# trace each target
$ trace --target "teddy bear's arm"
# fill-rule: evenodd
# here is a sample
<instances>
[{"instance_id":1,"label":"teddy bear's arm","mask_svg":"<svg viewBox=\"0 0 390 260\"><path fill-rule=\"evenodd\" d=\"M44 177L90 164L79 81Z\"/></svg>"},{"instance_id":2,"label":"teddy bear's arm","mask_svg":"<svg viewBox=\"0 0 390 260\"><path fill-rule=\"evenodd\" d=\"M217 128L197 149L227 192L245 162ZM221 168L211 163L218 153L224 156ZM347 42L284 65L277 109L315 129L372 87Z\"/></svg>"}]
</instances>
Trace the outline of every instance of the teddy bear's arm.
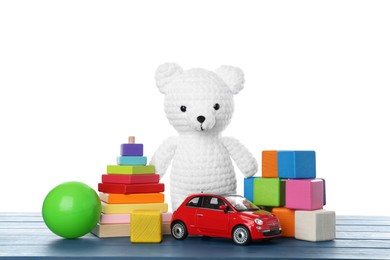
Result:
<instances>
[{"instance_id":1,"label":"teddy bear's arm","mask_svg":"<svg viewBox=\"0 0 390 260\"><path fill-rule=\"evenodd\" d=\"M158 148L155 152L151 159L150 164L155 166L156 172L157 173L162 177L166 172L172 160L176 150L178 139L178 137L170 137L164 141Z\"/></svg>"},{"instance_id":2,"label":"teddy bear's arm","mask_svg":"<svg viewBox=\"0 0 390 260\"><path fill-rule=\"evenodd\" d=\"M258 164L256 160L246 147L242 144L236 139L231 137L222 137L222 141L224 145L228 151L230 155L235 162L240 171L242 172L245 177L250 177L257 173L258 168Z\"/></svg>"}]
</instances>

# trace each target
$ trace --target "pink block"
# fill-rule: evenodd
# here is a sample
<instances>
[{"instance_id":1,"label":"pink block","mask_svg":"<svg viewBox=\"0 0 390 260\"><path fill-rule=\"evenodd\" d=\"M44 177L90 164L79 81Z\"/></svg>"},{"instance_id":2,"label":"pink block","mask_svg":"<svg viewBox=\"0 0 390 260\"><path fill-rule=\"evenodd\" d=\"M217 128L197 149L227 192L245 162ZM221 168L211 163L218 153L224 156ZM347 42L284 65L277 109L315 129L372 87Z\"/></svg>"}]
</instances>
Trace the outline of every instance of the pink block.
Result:
<instances>
[{"instance_id":1,"label":"pink block","mask_svg":"<svg viewBox=\"0 0 390 260\"><path fill-rule=\"evenodd\" d=\"M101 214L100 223L101 224L126 224L130 223L130 214Z\"/></svg>"},{"instance_id":2,"label":"pink block","mask_svg":"<svg viewBox=\"0 0 390 260\"><path fill-rule=\"evenodd\" d=\"M130 214L101 214L100 223L101 224L129 224L131 219ZM162 213L162 222L170 222L172 217L172 213L168 212L169 213Z\"/></svg>"},{"instance_id":3,"label":"pink block","mask_svg":"<svg viewBox=\"0 0 390 260\"><path fill-rule=\"evenodd\" d=\"M295 179L293 180L286 180L286 208L304 210L314 210L323 208L324 196L324 189L323 180L319 179L303 179L299 180Z\"/></svg>"}]
</instances>

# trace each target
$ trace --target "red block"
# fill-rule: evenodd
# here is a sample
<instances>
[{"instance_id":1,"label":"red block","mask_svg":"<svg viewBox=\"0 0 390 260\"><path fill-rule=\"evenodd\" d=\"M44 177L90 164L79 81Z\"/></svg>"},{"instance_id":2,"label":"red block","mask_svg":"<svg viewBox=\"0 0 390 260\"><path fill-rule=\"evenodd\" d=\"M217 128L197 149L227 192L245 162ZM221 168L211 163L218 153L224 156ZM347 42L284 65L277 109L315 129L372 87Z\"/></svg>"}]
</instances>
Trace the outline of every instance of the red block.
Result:
<instances>
[{"instance_id":1,"label":"red block","mask_svg":"<svg viewBox=\"0 0 390 260\"><path fill-rule=\"evenodd\" d=\"M99 183L98 186L98 191L106 193L122 194L141 193L153 193L164 192L164 184L162 183L150 184L117 184Z\"/></svg>"},{"instance_id":2,"label":"red block","mask_svg":"<svg viewBox=\"0 0 390 260\"><path fill-rule=\"evenodd\" d=\"M161 177L157 174L153 174L133 175L127 175L103 174L102 177L102 183L106 183L127 184L139 184L154 183L158 183Z\"/></svg>"}]
</instances>

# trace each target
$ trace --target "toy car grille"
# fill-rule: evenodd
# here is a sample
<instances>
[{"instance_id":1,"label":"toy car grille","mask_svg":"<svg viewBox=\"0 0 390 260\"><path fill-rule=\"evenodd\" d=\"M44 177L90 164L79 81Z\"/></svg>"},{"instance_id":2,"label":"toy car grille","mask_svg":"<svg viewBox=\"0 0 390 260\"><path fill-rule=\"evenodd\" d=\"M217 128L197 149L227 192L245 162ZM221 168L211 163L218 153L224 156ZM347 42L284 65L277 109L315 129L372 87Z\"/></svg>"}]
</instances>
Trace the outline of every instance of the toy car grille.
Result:
<instances>
[{"instance_id":1,"label":"toy car grille","mask_svg":"<svg viewBox=\"0 0 390 260\"><path fill-rule=\"evenodd\" d=\"M263 235L266 236L272 236L277 235L281 233L281 230L279 229L273 229L268 232L264 232Z\"/></svg>"}]
</instances>

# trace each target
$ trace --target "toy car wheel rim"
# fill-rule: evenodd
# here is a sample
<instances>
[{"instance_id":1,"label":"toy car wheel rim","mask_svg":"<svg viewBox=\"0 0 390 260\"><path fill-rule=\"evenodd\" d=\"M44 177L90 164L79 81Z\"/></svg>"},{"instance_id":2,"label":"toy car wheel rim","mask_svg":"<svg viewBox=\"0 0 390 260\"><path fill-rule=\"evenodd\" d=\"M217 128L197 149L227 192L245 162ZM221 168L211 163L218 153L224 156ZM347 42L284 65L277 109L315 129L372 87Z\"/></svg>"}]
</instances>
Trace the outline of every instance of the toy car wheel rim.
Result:
<instances>
[{"instance_id":1,"label":"toy car wheel rim","mask_svg":"<svg viewBox=\"0 0 390 260\"><path fill-rule=\"evenodd\" d=\"M172 235L176 238L180 239L181 238L185 235L185 227L180 223L176 223L172 228Z\"/></svg>"},{"instance_id":2,"label":"toy car wheel rim","mask_svg":"<svg viewBox=\"0 0 390 260\"><path fill-rule=\"evenodd\" d=\"M236 243L239 244L244 244L248 241L249 237L248 231L243 227L239 227L237 228L236 228L233 234L233 238Z\"/></svg>"}]
</instances>

